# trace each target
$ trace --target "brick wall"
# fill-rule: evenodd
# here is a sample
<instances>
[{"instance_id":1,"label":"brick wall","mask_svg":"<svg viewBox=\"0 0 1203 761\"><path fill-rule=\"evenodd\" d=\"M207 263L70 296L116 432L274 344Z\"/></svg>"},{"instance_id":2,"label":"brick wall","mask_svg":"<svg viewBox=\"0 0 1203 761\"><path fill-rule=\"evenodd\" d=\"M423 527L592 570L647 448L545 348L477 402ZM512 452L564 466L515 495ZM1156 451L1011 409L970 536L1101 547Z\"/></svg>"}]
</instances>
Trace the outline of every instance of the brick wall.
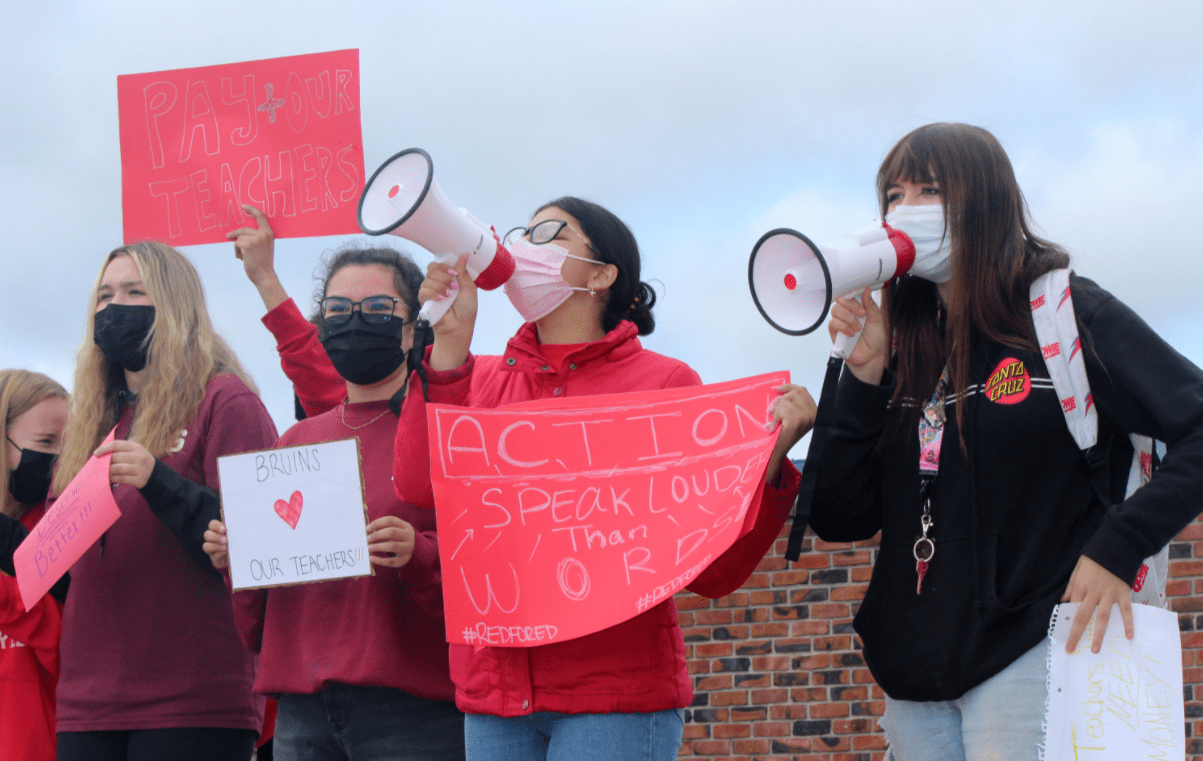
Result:
<instances>
[{"instance_id":1,"label":"brick wall","mask_svg":"<svg viewBox=\"0 0 1203 761\"><path fill-rule=\"evenodd\" d=\"M884 709L883 694L865 666L850 622L868 585L878 540L849 544L824 543L809 533L800 562L790 565L784 558L786 530L744 587L729 596L712 601L684 591L676 597L695 691L694 705L687 711L681 757L778 761L799 757L819 761L882 761L887 743L876 725ZM1195 522L1170 545L1171 575L1167 588L1182 631L1188 760L1203 761L1203 522Z\"/></svg>"}]
</instances>

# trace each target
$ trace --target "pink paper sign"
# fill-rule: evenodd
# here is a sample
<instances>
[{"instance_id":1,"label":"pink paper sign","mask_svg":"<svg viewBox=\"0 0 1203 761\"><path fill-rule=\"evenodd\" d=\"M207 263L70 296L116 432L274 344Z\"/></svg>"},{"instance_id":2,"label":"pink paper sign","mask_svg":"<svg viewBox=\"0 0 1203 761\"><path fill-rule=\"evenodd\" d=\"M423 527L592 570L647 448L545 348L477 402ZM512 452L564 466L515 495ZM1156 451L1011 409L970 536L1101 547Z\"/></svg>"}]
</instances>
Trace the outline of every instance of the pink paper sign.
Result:
<instances>
[{"instance_id":1,"label":"pink paper sign","mask_svg":"<svg viewBox=\"0 0 1203 761\"><path fill-rule=\"evenodd\" d=\"M487 410L432 404L428 412L432 472L443 574L447 639L454 643L525 647L580 637L626 621L666 599L690 583L754 524L755 510L777 433L767 430L769 404L778 395L773 389L789 380L788 373L778 373L700 387L535 402Z\"/></svg>"},{"instance_id":2,"label":"pink paper sign","mask_svg":"<svg viewBox=\"0 0 1203 761\"><path fill-rule=\"evenodd\" d=\"M118 100L122 165L124 242L154 238L177 246L225 241L227 231L255 223L240 209L240 203L259 207L269 218L276 238L357 233L356 208L365 177L361 136L358 49L213 66L118 76Z\"/></svg>"},{"instance_id":3,"label":"pink paper sign","mask_svg":"<svg viewBox=\"0 0 1203 761\"><path fill-rule=\"evenodd\" d=\"M121 515L112 493L109 481L110 454L89 459L13 554L16 576L25 610L29 611ZM112 430L102 443L109 443L114 437Z\"/></svg>"}]
</instances>

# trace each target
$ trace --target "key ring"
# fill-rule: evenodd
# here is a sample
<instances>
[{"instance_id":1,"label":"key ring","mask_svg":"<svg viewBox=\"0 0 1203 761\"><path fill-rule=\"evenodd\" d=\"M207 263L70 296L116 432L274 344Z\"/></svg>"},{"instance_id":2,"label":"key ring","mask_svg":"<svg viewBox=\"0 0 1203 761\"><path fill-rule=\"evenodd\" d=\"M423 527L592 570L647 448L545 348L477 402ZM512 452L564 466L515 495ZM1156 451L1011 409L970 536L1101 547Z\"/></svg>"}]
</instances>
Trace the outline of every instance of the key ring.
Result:
<instances>
[{"instance_id":1,"label":"key ring","mask_svg":"<svg viewBox=\"0 0 1203 761\"><path fill-rule=\"evenodd\" d=\"M927 562L934 556L935 546L932 540L924 536L919 538L914 544L913 553L916 560L920 562Z\"/></svg>"}]
</instances>

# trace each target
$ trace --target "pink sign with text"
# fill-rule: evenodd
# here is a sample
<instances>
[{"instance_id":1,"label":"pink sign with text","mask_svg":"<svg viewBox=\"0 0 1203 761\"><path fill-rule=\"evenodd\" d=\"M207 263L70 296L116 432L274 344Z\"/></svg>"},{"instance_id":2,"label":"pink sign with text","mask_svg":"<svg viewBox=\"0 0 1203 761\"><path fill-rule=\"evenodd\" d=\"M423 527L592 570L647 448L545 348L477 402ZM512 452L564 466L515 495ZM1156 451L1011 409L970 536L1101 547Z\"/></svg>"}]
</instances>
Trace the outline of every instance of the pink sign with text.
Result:
<instances>
[{"instance_id":1,"label":"pink sign with text","mask_svg":"<svg viewBox=\"0 0 1203 761\"><path fill-rule=\"evenodd\" d=\"M448 642L523 647L567 640L599 631L637 616L685 587L753 525L768 461L778 434L768 429L768 407L789 374L778 373L699 387L534 402L487 410L432 404L428 411L432 476L438 521Z\"/></svg>"},{"instance_id":2,"label":"pink sign with text","mask_svg":"<svg viewBox=\"0 0 1203 761\"><path fill-rule=\"evenodd\" d=\"M29 611L122 514L113 497L109 480L109 466L112 454L97 457L90 458L58 497L14 553L16 577L25 609ZM113 441L115 432L111 432L102 443Z\"/></svg>"},{"instance_id":3,"label":"pink sign with text","mask_svg":"<svg viewBox=\"0 0 1203 761\"><path fill-rule=\"evenodd\" d=\"M267 214L276 238L357 233L356 206L365 179L360 118L358 50L346 50L205 67L118 76L118 98L122 167L123 226L125 243L154 238L177 246L226 241L227 231L255 223L239 206L250 203Z\"/></svg>"}]
</instances>

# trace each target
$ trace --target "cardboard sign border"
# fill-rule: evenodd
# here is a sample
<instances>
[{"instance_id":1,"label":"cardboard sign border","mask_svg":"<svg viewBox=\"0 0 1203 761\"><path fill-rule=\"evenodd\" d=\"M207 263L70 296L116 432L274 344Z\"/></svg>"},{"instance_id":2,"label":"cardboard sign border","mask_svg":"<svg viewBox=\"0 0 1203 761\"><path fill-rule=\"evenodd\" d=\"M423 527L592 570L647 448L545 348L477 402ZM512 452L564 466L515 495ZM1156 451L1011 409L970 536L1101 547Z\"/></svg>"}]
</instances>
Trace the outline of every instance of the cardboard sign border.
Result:
<instances>
[{"instance_id":1,"label":"cardboard sign border","mask_svg":"<svg viewBox=\"0 0 1203 761\"><path fill-rule=\"evenodd\" d=\"M271 448L234 453L222 457L276 452L308 446L318 443L322 444L354 441L358 466L360 503L363 510L366 537L366 526L370 522L365 498L366 488L363 471L363 462L359 436L353 436L348 438ZM367 556L369 573L333 578L288 582L250 587L234 587L232 573L229 574L231 584L230 588L233 593L306 585L370 577L375 576L375 565L371 562L370 549ZM219 509L222 523L226 526L224 499L219 492ZM227 573L231 565L228 560Z\"/></svg>"}]
</instances>

